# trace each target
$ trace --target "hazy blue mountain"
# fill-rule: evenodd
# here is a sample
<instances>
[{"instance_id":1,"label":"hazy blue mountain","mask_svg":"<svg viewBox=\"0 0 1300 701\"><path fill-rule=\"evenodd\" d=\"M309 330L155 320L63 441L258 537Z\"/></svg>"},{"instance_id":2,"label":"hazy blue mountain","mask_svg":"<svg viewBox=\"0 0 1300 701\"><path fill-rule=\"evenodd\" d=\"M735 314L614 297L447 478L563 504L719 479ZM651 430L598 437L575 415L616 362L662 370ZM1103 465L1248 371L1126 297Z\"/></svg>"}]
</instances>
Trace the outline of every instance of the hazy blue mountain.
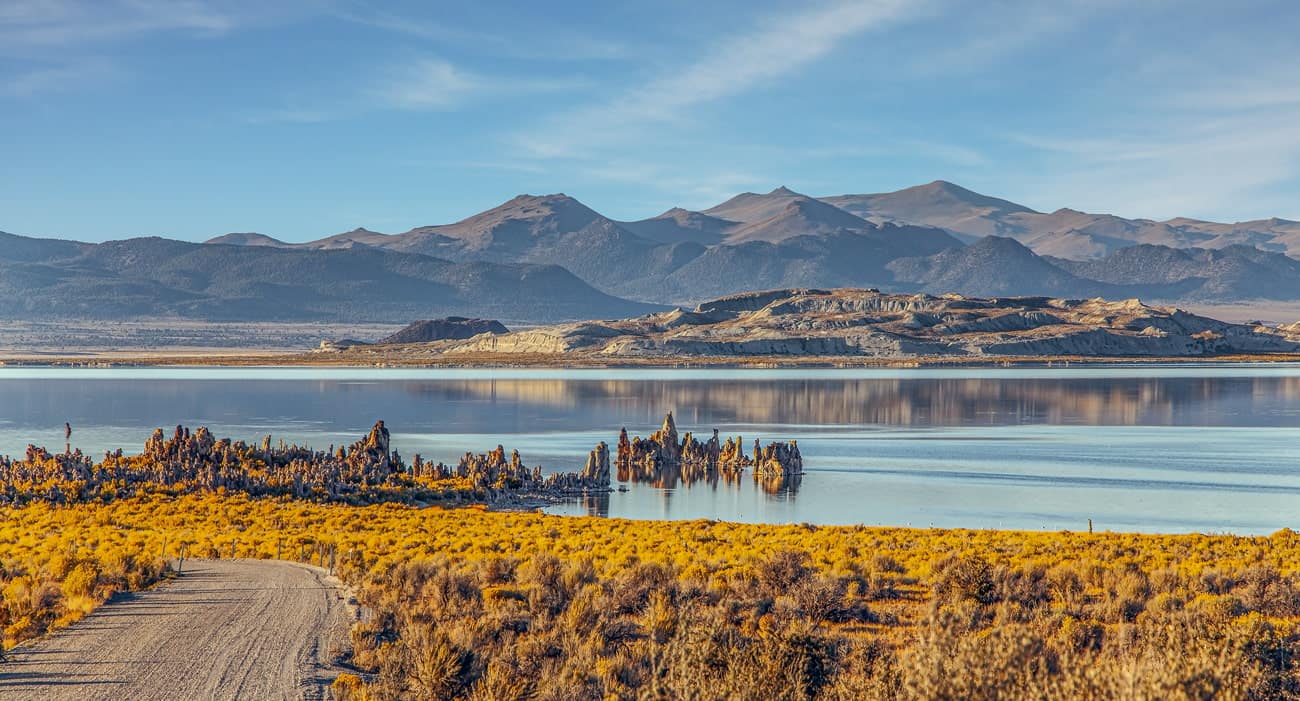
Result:
<instances>
[{"instance_id":1,"label":"hazy blue mountain","mask_svg":"<svg viewBox=\"0 0 1300 701\"><path fill-rule=\"evenodd\" d=\"M888 193L831 196L820 199L867 220L904 222L930 225L973 236L1006 235L1010 233L1004 221L1008 216L1020 214L1034 214L1033 210L1012 202L979 194L949 182L941 180Z\"/></svg>"},{"instance_id":2,"label":"hazy blue mountain","mask_svg":"<svg viewBox=\"0 0 1300 701\"><path fill-rule=\"evenodd\" d=\"M673 208L659 215L648 219L629 222L620 222L622 226L645 239L659 243L669 244L680 243L694 243L705 245L720 243L728 231L739 226L739 223L701 213L678 208Z\"/></svg>"},{"instance_id":3,"label":"hazy blue mountain","mask_svg":"<svg viewBox=\"0 0 1300 701\"><path fill-rule=\"evenodd\" d=\"M1237 244L1247 244L1267 250L1300 255L1300 222L1274 218L1227 224L1184 218L1166 220L1130 219L1103 213L1090 213L1063 207L1047 214L1010 201L984 195L945 181L936 182L887 193L829 196L820 199L871 221L888 221L940 227L960 237L971 238L993 235L1015 238L1040 254L1079 260L1102 258L1121 248L1141 244L1163 245L1178 248L1221 248Z\"/></svg>"},{"instance_id":4,"label":"hazy blue mountain","mask_svg":"<svg viewBox=\"0 0 1300 701\"><path fill-rule=\"evenodd\" d=\"M254 232L242 232L238 233L230 233L212 238L204 242L208 244L225 245L260 246L279 248L290 248L294 245L275 238Z\"/></svg>"},{"instance_id":5,"label":"hazy blue mountain","mask_svg":"<svg viewBox=\"0 0 1300 701\"><path fill-rule=\"evenodd\" d=\"M658 303L689 303L709 296L751 289L756 285L827 284L857 285L886 283L885 263L901 256L924 256L963 244L939 228L873 224L827 203L781 188L765 194L745 193L710 211L726 212L728 217L676 209L645 221L619 222L604 216L568 195L520 195L496 207L452 224L419 227L400 234L385 234L362 229L294 246L308 250L360 247L427 254L450 260L556 264L564 267L598 289L612 295ZM260 246L259 239L248 237L226 241Z\"/></svg>"},{"instance_id":6,"label":"hazy blue mountain","mask_svg":"<svg viewBox=\"0 0 1300 701\"><path fill-rule=\"evenodd\" d=\"M918 289L938 293L954 292L966 295L993 297L1015 295L1039 295L1063 297L1098 296L1106 285L1075 276L1034 253L1012 238L989 236L962 248L950 249L925 258L901 258L890 263L888 267L899 283L912 283Z\"/></svg>"},{"instance_id":7,"label":"hazy blue mountain","mask_svg":"<svg viewBox=\"0 0 1300 701\"><path fill-rule=\"evenodd\" d=\"M1119 249L1104 258L1086 261L1053 260L1054 264L1078 276L1113 284L1148 285L1177 285L1177 298L1200 301L1266 299L1300 299L1300 262L1280 253L1264 251L1246 245L1232 245L1219 249L1184 249L1144 244Z\"/></svg>"},{"instance_id":8,"label":"hazy blue mountain","mask_svg":"<svg viewBox=\"0 0 1300 701\"><path fill-rule=\"evenodd\" d=\"M449 261L418 254L370 248L324 250L254 246L197 244L157 238L143 238L83 246L75 256L33 263L11 262L0 254L0 315L9 318L82 318L173 317L212 320L320 320L370 322L404 322L413 319L460 314L514 320L575 319L643 313L656 307L612 297L597 291L560 266Z\"/></svg>"},{"instance_id":9,"label":"hazy blue mountain","mask_svg":"<svg viewBox=\"0 0 1300 701\"><path fill-rule=\"evenodd\" d=\"M49 261L70 258L81 254L89 245L79 242L51 239L44 239L21 236L0 231L0 262L16 263Z\"/></svg>"}]
</instances>

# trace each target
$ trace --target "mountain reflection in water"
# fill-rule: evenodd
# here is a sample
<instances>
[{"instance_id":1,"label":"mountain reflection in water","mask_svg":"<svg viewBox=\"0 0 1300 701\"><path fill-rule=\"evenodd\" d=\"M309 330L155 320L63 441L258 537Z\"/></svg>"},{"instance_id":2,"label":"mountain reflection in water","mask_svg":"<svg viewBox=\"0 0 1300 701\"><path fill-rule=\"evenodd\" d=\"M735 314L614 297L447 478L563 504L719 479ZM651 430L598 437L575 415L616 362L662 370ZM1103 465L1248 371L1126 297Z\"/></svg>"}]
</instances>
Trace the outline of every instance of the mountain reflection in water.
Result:
<instances>
[{"instance_id":1,"label":"mountain reflection in water","mask_svg":"<svg viewBox=\"0 0 1300 701\"><path fill-rule=\"evenodd\" d=\"M748 424L789 423L834 425L873 424L904 426L1036 423L1100 425L1255 425L1277 408L1296 407L1300 396L1300 377L1247 377L1133 378L1099 380L1090 378L1004 380L994 377L955 379L883 379L740 381L723 380L695 383L678 381L492 380L405 383L406 391L440 402L510 402L557 409L571 415L590 414L593 421L610 411L648 421L672 407L695 424L727 423Z\"/></svg>"}]
</instances>

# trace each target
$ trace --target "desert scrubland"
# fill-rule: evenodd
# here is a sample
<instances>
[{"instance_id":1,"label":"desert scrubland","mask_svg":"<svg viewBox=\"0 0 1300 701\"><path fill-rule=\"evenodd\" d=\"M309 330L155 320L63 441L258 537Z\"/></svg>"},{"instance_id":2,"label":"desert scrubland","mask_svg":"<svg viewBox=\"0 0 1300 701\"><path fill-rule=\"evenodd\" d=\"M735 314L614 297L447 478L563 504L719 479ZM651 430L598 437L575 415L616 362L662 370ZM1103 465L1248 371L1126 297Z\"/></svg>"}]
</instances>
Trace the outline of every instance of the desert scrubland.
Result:
<instances>
[{"instance_id":1,"label":"desert scrubland","mask_svg":"<svg viewBox=\"0 0 1300 701\"><path fill-rule=\"evenodd\" d=\"M612 520L380 504L361 506L230 493L130 496L63 505L38 502L4 508L0 552L3 569L3 622L7 647L72 623L119 591L140 590L163 578L182 545L192 557L298 560L336 570L367 614L352 628L347 672L333 683L339 698L791 698L1289 698L1297 694L1296 653L1300 651L1300 536L1286 529L1267 537L1016 532Z\"/></svg>"}]
</instances>

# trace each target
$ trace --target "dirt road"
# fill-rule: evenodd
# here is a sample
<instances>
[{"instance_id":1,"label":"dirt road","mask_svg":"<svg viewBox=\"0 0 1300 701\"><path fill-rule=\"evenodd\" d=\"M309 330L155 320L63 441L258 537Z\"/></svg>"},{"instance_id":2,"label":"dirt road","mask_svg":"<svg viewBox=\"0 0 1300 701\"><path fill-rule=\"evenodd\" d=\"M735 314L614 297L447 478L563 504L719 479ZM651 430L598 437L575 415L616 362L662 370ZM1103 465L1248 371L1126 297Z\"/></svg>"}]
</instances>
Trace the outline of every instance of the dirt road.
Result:
<instances>
[{"instance_id":1,"label":"dirt road","mask_svg":"<svg viewBox=\"0 0 1300 701\"><path fill-rule=\"evenodd\" d=\"M9 661L0 664L0 699L62 700L113 699L318 699L327 697L327 688L336 673L329 670L330 660L346 641L352 614L343 589L322 570L284 562L245 560L186 560L180 579L144 592L123 596L48 639L11 652Z\"/></svg>"}]
</instances>

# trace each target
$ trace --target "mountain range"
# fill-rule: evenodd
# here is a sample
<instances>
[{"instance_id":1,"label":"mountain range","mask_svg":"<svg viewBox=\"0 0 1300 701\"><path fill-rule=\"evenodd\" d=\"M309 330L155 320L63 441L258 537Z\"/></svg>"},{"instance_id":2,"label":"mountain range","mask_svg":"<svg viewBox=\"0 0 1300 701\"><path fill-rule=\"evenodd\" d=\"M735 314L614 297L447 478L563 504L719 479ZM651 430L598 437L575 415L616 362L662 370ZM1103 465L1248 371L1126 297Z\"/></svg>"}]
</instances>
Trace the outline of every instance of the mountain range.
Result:
<instances>
[{"instance_id":1,"label":"mountain range","mask_svg":"<svg viewBox=\"0 0 1300 701\"><path fill-rule=\"evenodd\" d=\"M1300 223L1279 218L1228 224L1182 218L1158 221L1063 209L1046 213L940 181L889 193L812 197L781 187L767 193L743 193L701 212L675 208L648 219L618 222L565 195L523 195L461 221L388 234L361 228L303 243L290 243L259 233L232 233L198 244L149 237L95 244L0 234L0 317L126 318L144 316L253 320L397 321L452 314L535 322L632 315L750 290L799 287L872 287L894 292L956 292L976 296L1134 297L1172 303L1300 299L1300 238Z\"/></svg>"},{"instance_id":2,"label":"mountain range","mask_svg":"<svg viewBox=\"0 0 1300 701\"><path fill-rule=\"evenodd\" d=\"M347 250L306 250L244 246L218 246L154 238L142 238L94 244L28 238L0 233L0 319L128 319L168 317L221 321L320 321L404 323L412 319L468 311L477 316L541 321L643 313L660 307L617 298L597 291L562 267L551 265L453 261L374 248Z\"/></svg>"}]
</instances>

